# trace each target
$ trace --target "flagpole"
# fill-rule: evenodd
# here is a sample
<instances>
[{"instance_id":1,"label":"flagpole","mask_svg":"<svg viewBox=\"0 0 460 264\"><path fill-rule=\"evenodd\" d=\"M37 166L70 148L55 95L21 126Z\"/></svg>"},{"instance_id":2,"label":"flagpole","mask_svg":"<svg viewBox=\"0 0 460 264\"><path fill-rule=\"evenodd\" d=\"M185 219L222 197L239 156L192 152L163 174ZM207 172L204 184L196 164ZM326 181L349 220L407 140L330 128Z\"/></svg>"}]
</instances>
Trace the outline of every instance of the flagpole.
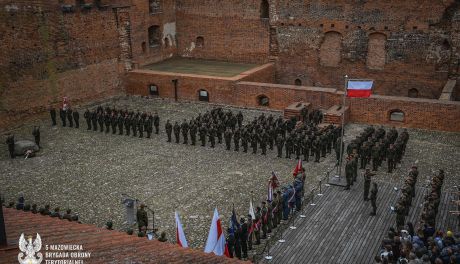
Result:
<instances>
[{"instance_id":1,"label":"flagpole","mask_svg":"<svg viewBox=\"0 0 460 264\"><path fill-rule=\"evenodd\" d=\"M341 177L342 166L344 146L344 137L343 139L344 133L344 127L346 103L347 87L348 75L345 75L344 78L345 78L344 89L343 99L342 108L342 112L341 129L341 133L340 152L339 162L338 175L339 180Z\"/></svg>"}]
</instances>

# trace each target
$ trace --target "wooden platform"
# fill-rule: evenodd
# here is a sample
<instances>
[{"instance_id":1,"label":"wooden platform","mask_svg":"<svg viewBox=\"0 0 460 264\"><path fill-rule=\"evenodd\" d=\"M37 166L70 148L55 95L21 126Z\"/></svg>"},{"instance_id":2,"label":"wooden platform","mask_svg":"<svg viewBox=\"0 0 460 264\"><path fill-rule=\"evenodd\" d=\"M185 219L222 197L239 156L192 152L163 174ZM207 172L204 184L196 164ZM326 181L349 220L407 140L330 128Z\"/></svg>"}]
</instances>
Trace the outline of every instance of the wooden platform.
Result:
<instances>
[{"instance_id":1,"label":"wooden platform","mask_svg":"<svg viewBox=\"0 0 460 264\"><path fill-rule=\"evenodd\" d=\"M266 263L372 263L374 256L378 253L382 240L386 235L390 227L395 225L396 216L389 208L396 203L399 192L394 190L391 184L378 182L379 190L377 202L378 207L377 216L370 216L371 204L363 201L363 188L362 177L352 187L352 191L346 191L342 188L332 186L323 188L324 195L315 197L316 206L307 205L304 209L305 218L297 218L295 224L298 228L294 230L287 229L284 234L286 242L282 243L277 242L270 251L273 257L271 261L263 260ZM451 201L455 196L450 193L442 195L442 201L437 220L437 225L449 230L458 230L458 217L447 212L455 207ZM417 224L421 213L421 205L426 189L422 187L417 187L416 194L409 216L406 220Z\"/></svg>"}]
</instances>

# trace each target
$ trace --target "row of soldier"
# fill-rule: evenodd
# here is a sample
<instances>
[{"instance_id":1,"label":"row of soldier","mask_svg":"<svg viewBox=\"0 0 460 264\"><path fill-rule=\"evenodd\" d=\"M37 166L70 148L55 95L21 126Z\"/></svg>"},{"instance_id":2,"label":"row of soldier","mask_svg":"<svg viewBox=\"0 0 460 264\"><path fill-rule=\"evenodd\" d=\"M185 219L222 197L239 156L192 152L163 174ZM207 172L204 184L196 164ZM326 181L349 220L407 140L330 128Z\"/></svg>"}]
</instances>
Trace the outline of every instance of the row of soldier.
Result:
<instances>
[{"instance_id":1,"label":"row of soldier","mask_svg":"<svg viewBox=\"0 0 460 264\"><path fill-rule=\"evenodd\" d=\"M182 134L183 143L188 144L189 135L190 137L191 145L196 145L197 135L201 142L201 146L206 146L206 142L210 142L211 148L215 148L216 140L219 144L224 142L228 151L234 146L234 151L239 151L241 145L243 152L247 152L251 146L253 155L257 153L258 148L260 147L262 155L266 155L267 149L273 150L275 144L277 147L278 153L278 157L282 157L283 148L285 148L286 158L291 158L291 155L295 154L297 159L302 155L304 156L304 161L308 161L310 155L315 155L315 161L319 162L320 156L325 157L326 153L330 153L336 138L340 130L331 125L320 130L313 122L308 121L308 118L301 122L297 123L295 119L283 120L281 116L276 119L270 114L267 118L264 113L253 119L253 121L243 125L243 116L240 110L235 116L231 110L225 111L221 108L216 108L187 122L185 118L181 124L176 121L173 126L168 119L165 125L166 133L168 137L168 142L172 142L172 134L174 134L176 144L180 142L180 138ZM312 113L319 113L319 111L315 111Z\"/></svg>"},{"instance_id":2,"label":"row of soldier","mask_svg":"<svg viewBox=\"0 0 460 264\"><path fill-rule=\"evenodd\" d=\"M253 246L261 244L261 239L266 239L269 234L281 224L281 221L287 221L290 213L295 210L301 211L301 202L304 192L305 172L303 168L300 173L295 178L293 184L285 186L273 193L273 197L262 202L260 206L257 206L254 215L248 214L247 220L242 216L239 222L235 219L230 222L235 226L230 226L227 233L227 241L231 255L241 259L247 259L247 250L252 250ZM278 187L279 183L276 176L272 176L270 182L274 188Z\"/></svg>"},{"instance_id":3,"label":"row of soldier","mask_svg":"<svg viewBox=\"0 0 460 264\"><path fill-rule=\"evenodd\" d=\"M432 227L436 227L436 218L441 200L441 191L445 176L443 170L440 170L438 174L433 177L431 181L431 187L430 191L424 198L424 202L421 217L421 226L426 224Z\"/></svg>"},{"instance_id":4,"label":"row of soldier","mask_svg":"<svg viewBox=\"0 0 460 264\"><path fill-rule=\"evenodd\" d=\"M394 208L396 215L396 226L399 231L404 225L405 221L405 217L409 215L410 206L412 205L412 201L415 196L415 188L419 172L418 171L417 166L412 166L412 167L401 188L401 193Z\"/></svg>"},{"instance_id":5,"label":"row of soldier","mask_svg":"<svg viewBox=\"0 0 460 264\"><path fill-rule=\"evenodd\" d=\"M128 136L132 133L135 138L138 134L140 138L144 138L144 131L147 135L146 138L150 138L154 128L155 128L155 134L159 134L159 129L160 119L156 111L154 114L136 111L137 112L107 107L105 109L100 106L92 111L88 109L85 111L84 115L87 125L87 130L97 131L99 126L99 132L104 132L104 125L105 127L105 133L117 134L117 129L120 136L124 134Z\"/></svg>"},{"instance_id":6,"label":"row of soldier","mask_svg":"<svg viewBox=\"0 0 460 264\"><path fill-rule=\"evenodd\" d=\"M398 136L398 131L393 127L387 134L383 127L376 129L372 126L368 126L362 133L353 140L350 143L347 147L347 152L349 156L353 153L357 154L361 162L360 168L365 169L368 164L372 163L372 170L377 171L379 166L381 166L383 161L387 160L388 164L388 172L391 173L396 168L396 164L401 163L409 137L409 135L406 129Z\"/></svg>"},{"instance_id":7,"label":"row of soldier","mask_svg":"<svg viewBox=\"0 0 460 264\"><path fill-rule=\"evenodd\" d=\"M74 127L74 122L75 124L75 128L79 128L79 113L77 110L73 110L69 107L68 106L64 107L59 108L59 114L61 121L62 126L64 127L68 126L69 127ZM52 127L57 125L56 116L57 116L56 109L50 105L49 110L49 111L52 123Z\"/></svg>"}]
</instances>

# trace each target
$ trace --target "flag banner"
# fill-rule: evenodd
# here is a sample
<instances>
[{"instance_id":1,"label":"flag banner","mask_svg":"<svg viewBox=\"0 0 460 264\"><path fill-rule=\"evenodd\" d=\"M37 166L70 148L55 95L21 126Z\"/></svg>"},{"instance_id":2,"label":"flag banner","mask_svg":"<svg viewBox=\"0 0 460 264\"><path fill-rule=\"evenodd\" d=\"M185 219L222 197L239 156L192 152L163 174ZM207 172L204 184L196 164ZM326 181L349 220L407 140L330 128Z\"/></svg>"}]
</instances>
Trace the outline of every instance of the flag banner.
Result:
<instances>
[{"instance_id":1,"label":"flag banner","mask_svg":"<svg viewBox=\"0 0 460 264\"><path fill-rule=\"evenodd\" d=\"M213 252L216 255L220 256L225 255L228 257L230 256L229 253L226 242L225 236L223 232L220 218L218 213L217 208L215 208L213 217L207 240L204 251L205 253L209 253Z\"/></svg>"},{"instance_id":2,"label":"flag banner","mask_svg":"<svg viewBox=\"0 0 460 264\"><path fill-rule=\"evenodd\" d=\"M373 85L373 81L371 80L348 80L347 85L347 96L350 97L370 97Z\"/></svg>"},{"instance_id":3,"label":"flag banner","mask_svg":"<svg viewBox=\"0 0 460 264\"><path fill-rule=\"evenodd\" d=\"M188 246L187 240L186 239L185 234L183 230L179 215L176 211L175 213L176 229L176 240L178 245L184 248L187 248Z\"/></svg>"},{"instance_id":4,"label":"flag banner","mask_svg":"<svg viewBox=\"0 0 460 264\"><path fill-rule=\"evenodd\" d=\"M297 164L293 172L293 176L296 177L299 172L300 174L302 167L302 161L303 160L299 159Z\"/></svg>"},{"instance_id":5,"label":"flag banner","mask_svg":"<svg viewBox=\"0 0 460 264\"><path fill-rule=\"evenodd\" d=\"M267 201L272 202L273 200L273 190L274 192L273 187L271 181L269 181L268 186L268 188Z\"/></svg>"},{"instance_id":6,"label":"flag banner","mask_svg":"<svg viewBox=\"0 0 460 264\"><path fill-rule=\"evenodd\" d=\"M252 201L252 199L250 200L249 213L247 214L251 215L251 217L254 221L255 217L255 213Z\"/></svg>"}]
</instances>

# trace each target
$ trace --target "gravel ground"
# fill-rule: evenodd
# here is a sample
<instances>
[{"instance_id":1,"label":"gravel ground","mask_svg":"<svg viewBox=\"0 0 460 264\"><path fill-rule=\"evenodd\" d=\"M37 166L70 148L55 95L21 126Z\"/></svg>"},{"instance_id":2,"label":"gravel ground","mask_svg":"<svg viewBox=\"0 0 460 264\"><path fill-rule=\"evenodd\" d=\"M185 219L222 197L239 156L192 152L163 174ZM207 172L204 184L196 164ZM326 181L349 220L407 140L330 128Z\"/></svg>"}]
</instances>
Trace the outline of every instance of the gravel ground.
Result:
<instances>
[{"instance_id":1,"label":"gravel ground","mask_svg":"<svg viewBox=\"0 0 460 264\"><path fill-rule=\"evenodd\" d=\"M12 160L8 158L7 148L3 139L0 160L0 191L8 201L15 200L19 193L23 192L27 202L43 205L49 203L52 207L71 208L78 213L82 222L103 226L107 220L113 220L115 229L124 229L124 211L120 197L125 193L137 198L155 210L155 223L158 228L167 232L169 238L174 242L174 210L179 211L190 246L200 248L204 246L213 210L216 206L223 219L223 224L227 226L233 203L237 212L246 215L252 190L257 203L266 194L266 183L273 170L278 174L282 183L288 183L291 179L291 173L296 164L296 160L278 159L275 150L269 151L266 156L224 150L224 143L215 148L167 143L164 128L165 120L178 121L190 118L214 106L203 103L176 103L168 100L125 97L110 100L107 105L143 111L157 111L161 117L160 135L154 135L151 139L114 135L86 130L86 124L83 118L80 129L57 127L51 127L48 119L25 125L15 130L16 139L32 139L31 133L33 125L41 125L42 150L37 157L25 160L20 158ZM422 176L430 177L438 168L445 168L447 176L446 186L460 185L458 173L460 169L460 134L423 131L419 130L409 130L410 138L402 166L396 173L388 174L381 168L377 176L378 180L398 182L406 174L411 164L417 163ZM307 190L317 186L318 180L334 167L334 155L330 155L319 163L304 164L307 170ZM352 140L363 129L363 125L350 124L346 128L346 141ZM242 109L246 120L251 120L263 111ZM269 112L277 116L282 112ZM81 118L84 110L80 110Z\"/></svg>"}]
</instances>

